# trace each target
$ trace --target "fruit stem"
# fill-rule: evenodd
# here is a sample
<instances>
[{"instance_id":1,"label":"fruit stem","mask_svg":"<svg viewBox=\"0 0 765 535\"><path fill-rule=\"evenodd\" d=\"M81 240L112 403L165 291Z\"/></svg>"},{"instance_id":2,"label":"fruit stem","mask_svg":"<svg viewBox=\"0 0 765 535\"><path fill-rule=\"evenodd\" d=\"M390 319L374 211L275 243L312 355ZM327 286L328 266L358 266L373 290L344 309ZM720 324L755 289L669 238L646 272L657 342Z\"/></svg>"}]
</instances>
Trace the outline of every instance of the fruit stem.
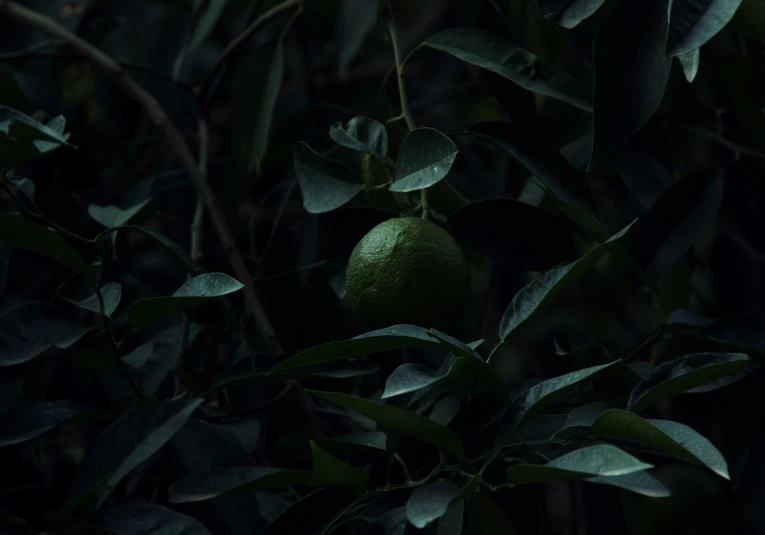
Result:
<instances>
[{"instance_id":1,"label":"fruit stem","mask_svg":"<svg viewBox=\"0 0 765 535\"><path fill-rule=\"evenodd\" d=\"M426 188L420 189L420 198L421 196L420 202L422 209L422 219L426 220L430 220L430 208L428 196L428 192Z\"/></svg>"}]
</instances>

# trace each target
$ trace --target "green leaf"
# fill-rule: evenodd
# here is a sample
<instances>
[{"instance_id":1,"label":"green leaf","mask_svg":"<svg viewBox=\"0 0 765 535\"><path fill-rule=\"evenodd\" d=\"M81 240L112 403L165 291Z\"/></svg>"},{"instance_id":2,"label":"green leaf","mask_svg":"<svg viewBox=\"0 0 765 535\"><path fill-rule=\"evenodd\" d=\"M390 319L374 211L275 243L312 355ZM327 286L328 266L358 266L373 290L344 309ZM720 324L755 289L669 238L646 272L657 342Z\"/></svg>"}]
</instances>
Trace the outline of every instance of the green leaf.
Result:
<instances>
[{"instance_id":1,"label":"green leaf","mask_svg":"<svg viewBox=\"0 0 765 535\"><path fill-rule=\"evenodd\" d=\"M172 296L164 297L149 298L138 301L131 306L127 313L128 320L134 328L140 328L155 320L181 312L186 309L240 290L244 285L235 279L223 273L210 273L199 275L189 280L180 287Z\"/></svg>"},{"instance_id":2,"label":"green leaf","mask_svg":"<svg viewBox=\"0 0 765 535\"><path fill-rule=\"evenodd\" d=\"M330 128L330 137L338 144L357 151L372 154L380 161L385 162L388 154L388 139L387 132L384 125L377 121L363 116L358 116L351 119L344 128L341 122L334 123Z\"/></svg>"},{"instance_id":3,"label":"green leaf","mask_svg":"<svg viewBox=\"0 0 765 535\"><path fill-rule=\"evenodd\" d=\"M471 502L475 509L482 529L483 535L516 535L516 531L505 513L490 496L484 493L477 493L471 497Z\"/></svg>"},{"instance_id":4,"label":"green leaf","mask_svg":"<svg viewBox=\"0 0 765 535\"><path fill-rule=\"evenodd\" d=\"M371 522L363 533L366 535L404 535L408 524L406 513L406 507L398 507L387 512L381 515Z\"/></svg>"},{"instance_id":5,"label":"green leaf","mask_svg":"<svg viewBox=\"0 0 765 535\"><path fill-rule=\"evenodd\" d=\"M620 476L652 468L654 465L647 464L618 448L607 444L600 444L571 451L544 465L526 464L515 465L508 468L506 474L508 482L514 484L537 483L541 482L565 480L579 480L594 476Z\"/></svg>"},{"instance_id":6,"label":"green leaf","mask_svg":"<svg viewBox=\"0 0 765 535\"><path fill-rule=\"evenodd\" d=\"M325 487L305 496L285 509L276 519L267 526L261 535L277 535L297 533L304 535L324 535L339 518L359 500L357 493L350 489L333 487Z\"/></svg>"},{"instance_id":7,"label":"green leaf","mask_svg":"<svg viewBox=\"0 0 765 535\"><path fill-rule=\"evenodd\" d=\"M231 144L232 158L240 175L246 177L254 173L259 174L268 144L274 106L281 87L285 66L285 54L282 39L278 38L255 49L242 61L234 74L231 84L232 89L230 98L231 116Z\"/></svg>"},{"instance_id":8,"label":"green leaf","mask_svg":"<svg viewBox=\"0 0 765 535\"><path fill-rule=\"evenodd\" d=\"M183 74L185 67L190 58L213 30L220 16L227 4L228 0L207 0L209 1L196 2L194 11L192 15L192 21L191 30L185 40L185 44L176 59L173 68L173 81L177 82L184 77Z\"/></svg>"},{"instance_id":9,"label":"green leaf","mask_svg":"<svg viewBox=\"0 0 765 535\"><path fill-rule=\"evenodd\" d=\"M573 28L597 11L606 0L536 0L539 14L547 20L558 25L568 29Z\"/></svg>"},{"instance_id":10,"label":"green leaf","mask_svg":"<svg viewBox=\"0 0 765 535\"><path fill-rule=\"evenodd\" d=\"M761 312L754 313L743 313L725 317L714 321L702 329L701 334L708 339L747 348L754 348L765 351L765 313Z\"/></svg>"},{"instance_id":11,"label":"green leaf","mask_svg":"<svg viewBox=\"0 0 765 535\"><path fill-rule=\"evenodd\" d=\"M303 351L281 363L266 374L269 375L277 375L287 371L329 362L403 348L426 346L440 346L439 342L427 334L427 329L418 326L402 324L366 333L349 340L327 343Z\"/></svg>"},{"instance_id":12,"label":"green leaf","mask_svg":"<svg viewBox=\"0 0 765 535\"><path fill-rule=\"evenodd\" d=\"M575 369L582 369L605 364L614 363L615 361L604 348L593 340L582 346L576 348L568 352L564 351L555 340L556 354L561 357ZM642 380L642 376L628 366L618 361L609 371L614 377L634 387Z\"/></svg>"},{"instance_id":13,"label":"green leaf","mask_svg":"<svg viewBox=\"0 0 765 535\"><path fill-rule=\"evenodd\" d=\"M678 60L680 61L686 80L690 83L692 83L697 75L700 62L700 49L696 49L684 54L678 56Z\"/></svg>"},{"instance_id":14,"label":"green leaf","mask_svg":"<svg viewBox=\"0 0 765 535\"><path fill-rule=\"evenodd\" d=\"M592 483L603 484L613 486L633 492L642 495L654 498L670 497L671 493L659 480L646 471L640 471L618 476L607 476L588 478L583 481Z\"/></svg>"},{"instance_id":15,"label":"green leaf","mask_svg":"<svg viewBox=\"0 0 765 535\"><path fill-rule=\"evenodd\" d=\"M202 268L186 251L173 241L163 234L148 228L136 225L132 225L130 229L141 233L155 240L172 254L183 266L186 271L192 274L197 275L205 272Z\"/></svg>"},{"instance_id":16,"label":"green leaf","mask_svg":"<svg viewBox=\"0 0 765 535\"><path fill-rule=\"evenodd\" d=\"M18 111L4 106L0 106L0 162L7 166L14 166L27 159L33 158L63 145L75 148L67 142L70 134L63 134L65 119L61 116L55 118L45 125Z\"/></svg>"},{"instance_id":17,"label":"green leaf","mask_svg":"<svg viewBox=\"0 0 765 535\"><path fill-rule=\"evenodd\" d=\"M729 25L729 28L747 35L762 42L765 42L765 3L761 0L744 0L736 12Z\"/></svg>"},{"instance_id":18,"label":"green leaf","mask_svg":"<svg viewBox=\"0 0 765 535\"><path fill-rule=\"evenodd\" d=\"M687 177L670 187L632 227L624 241L627 249L636 262L656 281L661 281L680 257L691 248L713 220L722 200L724 184L724 178L721 172L716 171L694 176Z\"/></svg>"},{"instance_id":19,"label":"green leaf","mask_svg":"<svg viewBox=\"0 0 765 535\"><path fill-rule=\"evenodd\" d=\"M290 433L282 436L275 440L273 447L274 456L274 462L279 464L290 465L297 462L312 458L312 450L310 444L315 443L323 449L335 454L345 454L360 453L364 454L379 453L386 450L386 434L380 431L362 431L351 433L334 438L329 438L303 433Z\"/></svg>"},{"instance_id":20,"label":"green leaf","mask_svg":"<svg viewBox=\"0 0 765 535\"><path fill-rule=\"evenodd\" d=\"M732 19L743 0L673 0L671 7L669 37L667 47L667 56L681 56L694 52L709 41L713 37Z\"/></svg>"},{"instance_id":21,"label":"green leaf","mask_svg":"<svg viewBox=\"0 0 765 535\"><path fill-rule=\"evenodd\" d=\"M26 198L26 202L17 196L17 200L23 203L30 212L37 212L35 201L36 191L36 187L33 181L27 178L11 176L6 176L6 180L15 186L20 191L21 191Z\"/></svg>"},{"instance_id":22,"label":"green leaf","mask_svg":"<svg viewBox=\"0 0 765 535\"><path fill-rule=\"evenodd\" d=\"M459 399L454 396L445 396L437 401L434 405L428 416L429 419L444 426L446 426L452 421L459 411L461 404Z\"/></svg>"},{"instance_id":23,"label":"green leaf","mask_svg":"<svg viewBox=\"0 0 765 535\"><path fill-rule=\"evenodd\" d=\"M82 325L62 309L49 303L31 301L18 303L4 311L0 318L0 367L20 364L28 361L54 346L63 349L68 349L93 328Z\"/></svg>"},{"instance_id":24,"label":"green leaf","mask_svg":"<svg viewBox=\"0 0 765 535\"><path fill-rule=\"evenodd\" d=\"M204 400L200 398L186 398L163 403L163 405L135 408L107 427L88 450L78 466L73 479L72 488L73 493L81 493L89 490L107 477L100 489L96 507L100 507L117 485L129 472L156 452L182 428L192 413Z\"/></svg>"},{"instance_id":25,"label":"green leaf","mask_svg":"<svg viewBox=\"0 0 765 535\"><path fill-rule=\"evenodd\" d=\"M512 438L516 431L520 429L529 419L539 414L552 404L568 395L578 384L592 377L600 372L618 363L614 362L573 372L541 382L517 396L501 421L496 441L496 445L503 445Z\"/></svg>"},{"instance_id":26,"label":"green leaf","mask_svg":"<svg viewBox=\"0 0 765 535\"><path fill-rule=\"evenodd\" d=\"M624 0L615 6L595 39L593 46L594 90L594 136L592 153L589 168L621 147L648 122L661 103L669 77L672 60L665 57L669 20L669 10L670 0Z\"/></svg>"},{"instance_id":27,"label":"green leaf","mask_svg":"<svg viewBox=\"0 0 765 535\"><path fill-rule=\"evenodd\" d=\"M665 192L675 184L675 179L666 166L650 154L633 150L623 150L616 154L615 158L616 168L627 186L642 206L649 209Z\"/></svg>"},{"instance_id":28,"label":"green leaf","mask_svg":"<svg viewBox=\"0 0 765 535\"><path fill-rule=\"evenodd\" d=\"M231 493L251 492L257 490L285 488L291 486L309 486L314 476L312 472L301 470L289 470L272 467L266 467L245 466L243 467L232 467L218 468L188 476L172 484L168 489L168 495L171 503L183 503L204 501Z\"/></svg>"},{"instance_id":29,"label":"green leaf","mask_svg":"<svg viewBox=\"0 0 765 535\"><path fill-rule=\"evenodd\" d=\"M23 442L38 437L60 425L88 421L109 419L110 415L108 411L92 408L82 403L68 400L40 402L19 402L4 412L0 414L0 446L6 446Z\"/></svg>"},{"instance_id":30,"label":"green leaf","mask_svg":"<svg viewBox=\"0 0 765 535\"><path fill-rule=\"evenodd\" d=\"M406 363L398 366L388 378L381 399L385 399L403 394L417 391L443 382L450 378L457 378L466 376L468 368L464 358L458 358L453 361L446 373L442 373L424 365L415 363Z\"/></svg>"},{"instance_id":31,"label":"green leaf","mask_svg":"<svg viewBox=\"0 0 765 535\"><path fill-rule=\"evenodd\" d=\"M612 409L601 414L593 424L590 432L592 436L630 441L671 455L699 465L705 466L725 479L730 479L726 460L710 441L691 428L676 422L664 420L646 420L634 413L617 409Z\"/></svg>"},{"instance_id":32,"label":"green leaf","mask_svg":"<svg viewBox=\"0 0 765 535\"><path fill-rule=\"evenodd\" d=\"M461 488L451 483L439 482L426 484L418 488L410 496L406 505L406 516L410 523L416 527L421 529L426 527L436 520L444 516L452 503L461 495Z\"/></svg>"},{"instance_id":33,"label":"green leaf","mask_svg":"<svg viewBox=\"0 0 765 535\"><path fill-rule=\"evenodd\" d=\"M116 535L210 535L210 531L194 518L162 506L148 503L133 503L120 506L103 512L88 520L88 524L92 526Z\"/></svg>"},{"instance_id":34,"label":"green leaf","mask_svg":"<svg viewBox=\"0 0 765 535\"><path fill-rule=\"evenodd\" d=\"M380 424L405 435L413 437L440 448L459 457L464 456L464 448L459 438L449 429L429 419L406 410L381 403L345 394L306 390L326 400L351 410L356 411Z\"/></svg>"},{"instance_id":35,"label":"green leaf","mask_svg":"<svg viewBox=\"0 0 765 535\"><path fill-rule=\"evenodd\" d=\"M313 475L311 481L311 486L323 486L328 485L336 487L342 487L359 488L364 486L368 480L370 475L369 469L355 469L332 455L312 441L310 443L312 452L313 462Z\"/></svg>"},{"instance_id":36,"label":"green leaf","mask_svg":"<svg viewBox=\"0 0 765 535\"><path fill-rule=\"evenodd\" d=\"M303 142L296 144L293 156L293 164L295 173L298 179L303 197L303 205L306 211L313 214L328 212L336 209L350 201L363 187L355 175L346 167L338 162L331 160L320 155Z\"/></svg>"},{"instance_id":37,"label":"green leaf","mask_svg":"<svg viewBox=\"0 0 765 535\"><path fill-rule=\"evenodd\" d=\"M74 270L94 285L96 280L88 265L75 249L70 246L58 233L50 229L27 220L20 216L0 213L0 240L6 240L15 245L49 257Z\"/></svg>"},{"instance_id":38,"label":"green leaf","mask_svg":"<svg viewBox=\"0 0 765 535\"><path fill-rule=\"evenodd\" d=\"M104 303L104 312L107 317L111 317L119 304L121 297L121 284L117 283L107 283L100 289ZM98 296L94 294L82 300L76 301L64 297L65 300L80 308L98 313L100 313L100 306Z\"/></svg>"},{"instance_id":39,"label":"green leaf","mask_svg":"<svg viewBox=\"0 0 765 535\"><path fill-rule=\"evenodd\" d=\"M627 405L628 410L637 413L658 403L663 400L709 382L734 373L748 364L750 360L745 354L737 353L694 353L663 363L650 373L633 390Z\"/></svg>"},{"instance_id":40,"label":"green leaf","mask_svg":"<svg viewBox=\"0 0 765 535\"><path fill-rule=\"evenodd\" d=\"M336 61L340 78L344 77L348 67L356 57L369 34L374 27L377 20L378 10L378 0L357 0L341 3L335 26L335 34L337 41Z\"/></svg>"},{"instance_id":41,"label":"green leaf","mask_svg":"<svg viewBox=\"0 0 765 535\"><path fill-rule=\"evenodd\" d=\"M574 262L562 267L548 271L529 283L516 294L503 316L500 327L500 337L504 340L517 328L546 309L569 288L590 271L594 266L606 253L618 245L618 241L629 231L633 225L632 223L615 234L604 243L596 247Z\"/></svg>"},{"instance_id":42,"label":"green leaf","mask_svg":"<svg viewBox=\"0 0 765 535\"><path fill-rule=\"evenodd\" d=\"M461 535L463 527L464 507L464 501L460 501L457 503L453 503L447 510L439 520L436 535Z\"/></svg>"},{"instance_id":43,"label":"green leaf","mask_svg":"<svg viewBox=\"0 0 765 535\"><path fill-rule=\"evenodd\" d=\"M592 96L588 89L566 73L545 64L535 55L510 41L485 31L472 28L457 28L442 31L429 37L424 41L424 45L451 54L459 59L493 72L530 91L567 102L586 111L592 111Z\"/></svg>"},{"instance_id":44,"label":"green leaf","mask_svg":"<svg viewBox=\"0 0 765 535\"><path fill-rule=\"evenodd\" d=\"M102 206L94 204L90 204L87 210L89 215L97 222L105 227L109 228L126 225L132 220L137 217L143 217L152 200L150 197L140 203L125 209L120 208L114 205Z\"/></svg>"},{"instance_id":45,"label":"green leaf","mask_svg":"<svg viewBox=\"0 0 765 535\"><path fill-rule=\"evenodd\" d=\"M441 181L450 170L459 151L450 138L433 128L419 128L410 132L404 140L395 163L393 183L389 189L395 192L409 192L429 187Z\"/></svg>"},{"instance_id":46,"label":"green leaf","mask_svg":"<svg viewBox=\"0 0 765 535\"><path fill-rule=\"evenodd\" d=\"M510 199L497 198L479 201L469 204L448 216L448 223L453 235L471 246L487 257L510 269L533 270L545 270L564 260L572 259L576 254L570 232L564 220L547 211L528 204Z\"/></svg>"}]
</instances>

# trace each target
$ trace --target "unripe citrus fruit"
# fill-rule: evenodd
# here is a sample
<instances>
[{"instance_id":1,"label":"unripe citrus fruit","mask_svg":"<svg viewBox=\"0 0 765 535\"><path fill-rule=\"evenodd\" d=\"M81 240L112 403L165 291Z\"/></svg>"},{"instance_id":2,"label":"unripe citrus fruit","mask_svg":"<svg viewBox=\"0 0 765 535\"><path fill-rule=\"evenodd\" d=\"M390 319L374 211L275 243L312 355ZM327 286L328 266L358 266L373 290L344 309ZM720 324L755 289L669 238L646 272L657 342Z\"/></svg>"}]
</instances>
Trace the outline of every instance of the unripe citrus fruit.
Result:
<instances>
[{"instance_id":1,"label":"unripe citrus fruit","mask_svg":"<svg viewBox=\"0 0 765 535\"><path fill-rule=\"evenodd\" d=\"M427 327L445 328L453 324L465 305L470 293L470 277L469 264L459 243L444 229L421 218L407 217L388 220L376 226L361 239L351 254L346 273L346 284L349 303L357 317L375 327L406 323Z\"/></svg>"}]
</instances>

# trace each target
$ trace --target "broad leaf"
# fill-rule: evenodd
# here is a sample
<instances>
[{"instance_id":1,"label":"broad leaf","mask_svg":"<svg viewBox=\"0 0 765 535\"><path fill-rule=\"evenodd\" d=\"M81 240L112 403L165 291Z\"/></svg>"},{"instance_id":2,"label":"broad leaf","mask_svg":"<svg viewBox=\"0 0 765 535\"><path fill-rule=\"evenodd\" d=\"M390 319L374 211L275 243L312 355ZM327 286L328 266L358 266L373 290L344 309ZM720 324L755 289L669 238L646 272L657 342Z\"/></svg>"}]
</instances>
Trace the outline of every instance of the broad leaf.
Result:
<instances>
[{"instance_id":1,"label":"broad leaf","mask_svg":"<svg viewBox=\"0 0 765 535\"><path fill-rule=\"evenodd\" d=\"M602 476L584 479L588 482L613 486L630 491L635 493L653 498L661 498L670 496L671 492L656 478L646 471L640 471L618 476Z\"/></svg>"},{"instance_id":2,"label":"broad leaf","mask_svg":"<svg viewBox=\"0 0 765 535\"><path fill-rule=\"evenodd\" d=\"M385 513L374 519L363 533L366 535L404 535L408 525L408 521L406 513L406 507L399 507Z\"/></svg>"},{"instance_id":3,"label":"broad leaf","mask_svg":"<svg viewBox=\"0 0 765 535\"><path fill-rule=\"evenodd\" d=\"M77 467L72 484L72 492L77 493L86 492L106 478L99 490L96 508L100 507L117 485L129 472L156 452L182 428L191 414L204 400L200 398L186 398L163 403L162 405L137 408L130 411L106 428L87 451L84 457Z\"/></svg>"},{"instance_id":4,"label":"broad leaf","mask_svg":"<svg viewBox=\"0 0 765 535\"><path fill-rule=\"evenodd\" d=\"M717 341L742 347L755 348L761 350L765 350L765 313L761 312L743 313L725 317L714 321L706 326L701 332L704 337Z\"/></svg>"},{"instance_id":5,"label":"broad leaf","mask_svg":"<svg viewBox=\"0 0 765 535\"><path fill-rule=\"evenodd\" d=\"M429 187L437 183L445 177L451 168L458 152L457 148L450 138L433 128L418 128L409 133L404 140L395 163L393 183L389 189L395 192L408 192Z\"/></svg>"},{"instance_id":6,"label":"broad leaf","mask_svg":"<svg viewBox=\"0 0 765 535\"><path fill-rule=\"evenodd\" d=\"M66 400L39 402L20 402L0 414L0 447L19 443L38 437L60 425L88 421L109 419L109 412L101 409L94 409L82 403Z\"/></svg>"},{"instance_id":7,"label":"broad leaf","mask_svg":"<svg viewBox=\"0 0 765 535\"><path fill-rule=\"evenodd\" d=\"M436 520L444 516L452 503L461 493L461 488L451 483L441 482L424 484L413 492L409 498L406 505L406 516L410 523L416 527L421 529L426 527Z\"/></svg>"},{"instance_id":8,"label":"broad leaf","mask_svg":"<svg viewBox=\"0 0 765 535\"><path fill-rule=\"evenodd\" d=\"M647 464L618 448L607 444L598 444L569 452L555 459L544 465L526 464L515 465L508 468L506 474L508 482L514 484L534 483L563 480L579 480L595 476L620 476L652 468L654 465Z\"/></svg>"},{"instance_id":9,"label":"broad leaf","mask_svg":"<svg viewBox=\"0 0 765 535\"><path fill-rule=\"evenodd\" d=\"M110 228L126 225L139 215L143 214L153 199L149 198L140 203L130 207L123 209L113 205L101 206L94 204L90 204L87 210L89 215L97 222L105 227Z\"/></svg>"},{"instance_id":10,"label":"broad leaf","mask_svg":"<svg viewBox=\"0 0 765 535\"><path fill-rule=\"evenodd\" d=\"M251 492L257 490L285 488L291 486L309 486L314 476L312 472L300 470L286 470L281 468L246 466L219 468L188 476L172 484L168 489L170 503L198 502L211 499L231 493Z\"/></svg>"},{"instance_id":11,"label":"broad leaf","mask_svg":"<svg viewBox=\"0 0 765 535\"><path fill-rule=\"evenodd\" d=\"M468 368L464 358L458 358L452 362L446 373L442 373L424 365L415 363L406 363L398 366L388 378L381 399L386 399L391 397L421 390L441 383L450 378L464 377L467 373Z\"/></svg>"},{"instance_id":12,"label":"broad leaf","mask_svg":"<svg viewBox=\"0 0 765 535\"><path fill-rule=\"evenodd\" d=\"M456 416L461 406L460 400L454 396L445 396L437 401L434 405L428 416L429 419L446 427Z\"/></svg>"},{"instance_id":13,"label":"broad leaf","mask_svg":"<svg viewBox=\"0 0 765 535\"><path fill-rule=\"evenodd\" d=\"M461 535L463 528L465 503L460 501L451 505L439 520L437 528L437 535Z\"/></svg>"},{"instance_id":14,"label":"broad leaf","mask_svg":"<svg viewBox=\"0 0 765 535\"><path fill-rule=\"evenodd\" d=\"M686 79L689 83L692 83L697 75L700 62L700 49L697 49L677 57L680 62Z\"/></svg>"},{"instance_id":15,"label":"broad leaf","mask_svg":"<svg viewBox=\"0 0 765 535\"><path fill-rule=\"evenodd\" d=\"M101 530L117 535L211 535L205 526L193 518L168 508L159 505L147 503L130 503L103 512L88 520L88 524Z\"/></svg>"},{"instance_id":16,"label":"broad leaf","mask_svg":"<svg viewBox=\"0 0 765 535\"><path fill-rule=\"evenodd\" d=\"M295 173L298 179L303 197L303 205L306 211L314 214L328 212L336 209L350 201L356 194L362 190L363 186L349 169L343 165L320 155L303 142L296 144L293 156L293 164Z\"/></svg>"},{"instance_id":17,"label":"broad leaf","mask_svg":"<svg viewBox=\"0 0 765 535\"><path fill-rule=\"evenodd\" d=\"M367 37L374 27L377 20L378 0L347 0L342 2L335 26L335 35L338 41L337 45L336 60L340 77L344 77L347 69L357 55Z\"/></svg>"},{"instance_id":18,"label":"broad leaf","mask_svg":"<svg viewBox=\"0 0 765 535\"><path fill-rule=\"evenodd\" d=\"M500 337L504 340L515 330L529 319L544 311L548 307L568 289L590 271L604 255L618 245L618 241L629 231L634 224L630 224L603 243L596 247L574 262L562 267L551 270L541 275L520 290L515 296L503 316L500 327Z\"/></svg>"},{"instance_id":19,"label":"broad leaf","mask_svg":"<svg viewBox=\"0 0 765 535\"><path fill-rule=\"evenodd\" d=\"M598 10L605 0L535 0L539 11L540 15L549 21L565 28L570 29L576 26L585 19L589 17Z\"/></svg>"},{"instance_id":20,"label":"broad leaf","mask_svg":"<svg viewBox=\"0 0 765 535\"><path fill-rule=\"evenodd\" d=\"M104 313L106 317L110 317L118 306L121 298L121 285L118 283L106 283L100 290L102 295L104 306ZM66 298L65 299L77 307L97 313L100 313L100 304L96 293L82 300L77 301Z\"/></svg>"},{"instance_id":21,"label":"broad leaf","mask_svg":"<svg viewBox=\"0 0 765 535\"><path fill-rule=\"evenodd\" d=\"M312 452L313 462L313 475L311 481L311 486L322 486L327 485L337 487L361 488L365 485L370 475L369 469L356 469L350 466L341 460L335 457L312 441L310 444Z\"/></svg>"},{"instance_id":22,"label":"broad leaf","mask_svg":"<svg viewBox=\"0 0 765 535\"><path fill-rule=\"evenodd\" d=\"M671 68L671 59L665 57L669 20L669 0L623 0L615 6L593 43L594 93L594 137L592 154L589 167L616 151L647 123L661 103Z\"/></svg>"},{"instance_id":23,"label":"broad leaf","mask_svg":"<svg viewBox=\"0 0 765 535\"><path fill-rule=\"evenodd\" d=\"M592 436L624 440L645 446L700 465L705 466L725 479L730 479L726 460L710 441L691 428L676 422L665 420L646 420L631 412L615 409L611 409L600 415L593 424L590 432Z\"/></svg>"},{"instance_id":24,"label":"broad leaf","mask_svg":"<svg viewBox=\"0 0 765 535\"><path fill-rule=\"evenodd\" d=\"M340 121L332 125L329 132L332 139L337 143L341 145L357 151L373 154L377 159L384 162L386 160L388 152L388 137L384 125L373 119L362 116L358 116L351 119L344 127Z\"/></svg>"},{"instance_id":25,"label":"broad leaf","mask_svg":"<svg viewBox=\"0 0 765 535\"><path fill-rule=\"evenodd\" d=\"M232 157L240 176L247 177L253 173L259 174L267 148L274 106L281 86L285 67L285 54L282 39L278 38L255 49L242 61L234 74L231 84L232 89L230 101L231 113L231 145Z\"/></svg>"},{"instance_id":26,"label":"broad leaf","mask_svg":"<svg viewBox=\"0 0 765 535\"><path fill-rule=\"evenodd\" d=\"M213 300L241 289L244 285L235 279L223 273L211 273L199 275L189 280L180 287L172 296L164 297L149 298L138 301L131 306L127 313L128 320L134 328L140 328L155 320L175 314L194 306Z\"/></svg>"},{"instance_id":27,"label":"broad leaf","mask_svg":"<svg viewBox=\"0 0 765 535\"><path fill-rule=\"evenodd\" d=\"M429 419L404 409L365 399L345 394L307 390L310 392L330 402L358 412L387 428L418 439L438 447L461 458L464 454L464 448L459 438L449 429Z\"/></svg>"},{"instance_id":28,"label":"broad leaf","mask_svg":"<svg viewBox=\"0 0 765 535\"><path fill-rule=\"evenodd\" d=\"M63 349L69 348L93 328L83 325L74 319L64 310L57 306L48 303L31 301L18 303L8 308L0 317L0 367L20 364L28 361L54 346Z\"/></svg>"},{"instance_id":29,"label":"broad leaf","mask_svg":"<svg viewBox=\"0 0 765 535\"><path fill-rule=\"evenodd\" d=\"M267 526L261 535L278 535L296 533L303 535L324 535L337 520L359 500L357 493L351 489L331 487L325 487L305 496L285 509L276 519Z\"/></svg>"},{"instance_id":30,"label":"broad leaf","mask_svg":"<svg viewBox=\"0 0 765 535\"><path fill-rule=\"evenodd\" d=\"M271 370L267 375L277 375L287 371L333 361L367 355L391 350L422 346L440 346L440 342L427 334L427 329L418 326L401 324L366 333L349 340L327 343L303 351L281 363Z\"/></svg>"},{"instance_id":31,"label":"broad leaf","mask_svg":"<svg viewBox=\"0 0 765 535\"><path fill-rule=\"evenodd\" d=\"M637 413L658 403L663 400L736 372L748 364L750 360L745 354L737 353L694 353L663 363L645 377L641 383L637 385L632 392L627 406L628 410Z\"/></svg>"},{"instance_id":32,"label":"broad leaf","mask_svg":"<svg viewBox=\"0 0 765 535\"><path fill-rule=\"evenodd\" d=\"M586 111L592 111L592 97L589 90L568 74L545 64L535 55L512 42L485 31L472 28L458 28L441 31L424 40L424 45L448 53L462 60L493 72L530 91L567 102Z\"/></svg>"},{"instance_id":33,"label":"broad leaf","mask_svg":"<svg viewBox=\"0 0 765 535\"><path fill-rule=\"evenodd\" d=\"M0 212L0 240L5 240L15 245L49 257L74 270L94 285L96 280L86 261L55 231L27 220L20 216Z\"/></svg>"},{"instance_id":34,"label":"broad leaf","mask_svg":"<svg viewBox=\"0 0 765 535\"><path fill-rule=\"evenodd\" d=\"M667 50L667 56L681 56L694 52L709 41L715 35L732 19L743 0L673 0L671 7L671 20Z\"/></svg>"},{"instance_id":35,"label":"broad leaf","mask_svg":"<svg viewBox=\"0 0 765 535\"><path fill-rule=\"evenodd\" d=\"M570 232L564 221L550 212L515 200L495 198L471 203L448 216L449 227L455 236L488 257L509 268L525 270L546 270L563 260L568 260L576 255Z\"/></svg>"}]
</instances>

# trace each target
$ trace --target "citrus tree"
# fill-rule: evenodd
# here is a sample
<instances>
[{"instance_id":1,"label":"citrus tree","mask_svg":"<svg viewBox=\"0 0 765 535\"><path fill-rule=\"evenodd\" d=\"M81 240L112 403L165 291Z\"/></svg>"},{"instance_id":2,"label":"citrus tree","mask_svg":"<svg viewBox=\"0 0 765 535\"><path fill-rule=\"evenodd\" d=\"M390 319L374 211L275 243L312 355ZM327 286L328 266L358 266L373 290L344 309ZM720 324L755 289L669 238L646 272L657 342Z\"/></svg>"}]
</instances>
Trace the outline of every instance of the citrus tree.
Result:
<instances>
[{"instance_id":1,"label":"citrus tree","mask_svg":"<svg viewBox=\"0 0 765 535\"><path fill-rule=\"evenodd\" d=\"M759 533L764 531L765 438L758 423L765 335L763 280L765 253L760 214L765 196L765 2L761 0L288 0L0 1L0 467L0 532L26 534L331 534L403 535Z\"/></svg>"}]
</instances>

